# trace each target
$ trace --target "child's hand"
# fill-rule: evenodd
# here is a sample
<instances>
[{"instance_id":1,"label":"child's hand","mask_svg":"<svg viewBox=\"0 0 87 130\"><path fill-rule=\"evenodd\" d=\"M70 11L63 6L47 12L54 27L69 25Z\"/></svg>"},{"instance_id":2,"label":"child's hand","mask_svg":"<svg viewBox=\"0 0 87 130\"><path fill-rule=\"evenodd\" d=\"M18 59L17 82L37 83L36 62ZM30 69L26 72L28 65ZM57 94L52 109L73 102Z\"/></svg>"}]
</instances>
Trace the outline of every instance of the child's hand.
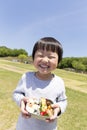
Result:
<instances>
[{"instance_id":1,"label":"child's hand","mask_svg":"<svg viewBox=\"0 0 87 130\"><path fill-rule=\"evenodd\" d=\"M54 115L47 119L45 120L48 122L52 122L58 117L58 113L62 112L61 111L60 106L59 108L58 104L53 104L51 105L54 110Z\"/></svg>"},{"instance_id":2,"label":"child's hand","mask_svg":"<svg viewBox=\"0 0 87 130\"><path fill-rule=\"evenodd\" d=\"M30 115L29 112L26 111L26 104L29 99L28 97L24 97L21 101L21 105L20 109L21 107L21 112L23 117L27 118L31 117L31 113Z\"/></svg>"}]
</instances>

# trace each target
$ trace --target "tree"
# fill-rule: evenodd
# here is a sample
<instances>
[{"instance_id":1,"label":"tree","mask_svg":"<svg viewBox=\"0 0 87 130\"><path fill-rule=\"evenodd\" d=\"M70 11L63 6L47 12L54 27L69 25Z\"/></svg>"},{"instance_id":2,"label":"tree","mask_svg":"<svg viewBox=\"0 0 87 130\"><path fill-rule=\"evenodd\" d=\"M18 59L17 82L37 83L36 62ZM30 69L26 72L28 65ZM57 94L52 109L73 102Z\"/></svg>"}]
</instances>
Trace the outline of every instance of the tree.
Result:
<instances>
[{"instance_id":1,"label":"tree","mask_svg":"<svg viewBox=\"0 0 87 130\"><path fill-rule=\"evenodd\" d=\"M18 58L20 62L24 62L27 61L28 57L24 54L20 54L18 57Z\"/></svg>"},{"instance_id":2,"label":"tree","mask_svg":"<svg viewBox=\"0 0 87 130\"><path fill-rule=\"evenodd\" d=\"M26 55L27 57L28 55L28 53L23 49L19 49L18 51L19 55L22 54Z\"/></svg>"},{"instance_id":3,"label":"tree","mask_svg":"<svg viewBox=\"0 0 87 130\"><path fill-rule=\"evenodd\" d=\"M11 49L4 46L0 46L0 57L5 57L9 56L16 57L20 55L20 54L24 54L24 55L28 56L28 52L27 54L26 50L22 49Z\"/></svg>"},{"instance_id":4,"label":"tree","mask_svg":"<svg viewBox=\"0 0 87 130\"><path fill-rule=\"evenodd\" d=\"M73 61L72 64L73 68L77 71L85 71L86 69L85 65L84 64L83 65L81 61L77 62L79 61Z\"/></svg>"},{"instance_id":5,"label":"tree","mask_svg":"<svg viewBox=\"0 0 87 130\"><path fill-rule=\"evenodd\" d=\"M63 68L71 68L72 66L72 58L63 58L61 62L58 67Z\"/></svg>"}]
</instances>

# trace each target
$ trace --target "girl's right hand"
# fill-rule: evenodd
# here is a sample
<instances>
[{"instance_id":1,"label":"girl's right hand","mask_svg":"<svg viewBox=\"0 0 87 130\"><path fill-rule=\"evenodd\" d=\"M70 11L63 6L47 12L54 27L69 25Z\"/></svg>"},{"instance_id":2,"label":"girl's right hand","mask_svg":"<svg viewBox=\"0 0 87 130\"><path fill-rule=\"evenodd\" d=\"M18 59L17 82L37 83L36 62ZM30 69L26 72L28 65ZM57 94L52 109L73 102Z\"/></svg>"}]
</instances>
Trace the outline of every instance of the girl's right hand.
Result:
<instances>
[{"instance_id":1,"label":"girl's right hand","mask_svg":"<svg viewBox=\"0 0 87 130\"><path fill-rule=\"evenodd\" d=\"M31 116L31 114L28 114L30 113L26 111L26 103L28 102L29 98L28 97L24 97L21 101L21 107L20 105L21 112L23 117L28 118L32 117Z\"/></svg>"}]
</instances>

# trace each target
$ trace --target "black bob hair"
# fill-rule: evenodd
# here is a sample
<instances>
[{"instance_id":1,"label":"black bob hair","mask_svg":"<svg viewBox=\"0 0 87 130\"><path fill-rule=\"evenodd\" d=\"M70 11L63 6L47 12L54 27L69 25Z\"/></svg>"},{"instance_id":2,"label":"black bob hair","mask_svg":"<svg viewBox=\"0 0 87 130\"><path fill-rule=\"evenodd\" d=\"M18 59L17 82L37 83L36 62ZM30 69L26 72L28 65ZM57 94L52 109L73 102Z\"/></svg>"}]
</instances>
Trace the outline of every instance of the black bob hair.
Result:
<instances>
[{"instance_id":1,"label":"black bob hair","mask_svg":"<svg viewBox=\"0 0 87 130\"><path fill-rule=\"evenodd\" d=\"M52 37L45 37L43 38L42 38L36 42L33 48L32 55L33 60L34 60L35 52L40 49L45 50L46 49L48 51L56 52L58 55L58 65L62 59L63 53L63 49L61 43L59 41Z\"/></svg>"}]
</instances>

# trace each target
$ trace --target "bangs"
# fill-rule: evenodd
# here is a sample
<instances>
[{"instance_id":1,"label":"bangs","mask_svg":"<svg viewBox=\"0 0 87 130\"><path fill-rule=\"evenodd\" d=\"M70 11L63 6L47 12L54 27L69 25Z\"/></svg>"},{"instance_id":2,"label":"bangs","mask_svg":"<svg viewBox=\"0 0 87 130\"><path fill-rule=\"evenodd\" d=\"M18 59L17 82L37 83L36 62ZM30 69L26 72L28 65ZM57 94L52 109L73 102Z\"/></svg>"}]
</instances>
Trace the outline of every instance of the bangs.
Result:
<instances>
[{"instance_id":1,"label":"bangs","mask_svg":"<svg viewBox=\"0 0 87 130\"><path fill-rule=\"evenodd\" d=\"M37 45L36 50L40 49L43 50L55 52L59 51L58 50L58 45L54 44L50 43L52 42L48 43L40 43L40 41Z\"/></svg>"}]
</instances>

